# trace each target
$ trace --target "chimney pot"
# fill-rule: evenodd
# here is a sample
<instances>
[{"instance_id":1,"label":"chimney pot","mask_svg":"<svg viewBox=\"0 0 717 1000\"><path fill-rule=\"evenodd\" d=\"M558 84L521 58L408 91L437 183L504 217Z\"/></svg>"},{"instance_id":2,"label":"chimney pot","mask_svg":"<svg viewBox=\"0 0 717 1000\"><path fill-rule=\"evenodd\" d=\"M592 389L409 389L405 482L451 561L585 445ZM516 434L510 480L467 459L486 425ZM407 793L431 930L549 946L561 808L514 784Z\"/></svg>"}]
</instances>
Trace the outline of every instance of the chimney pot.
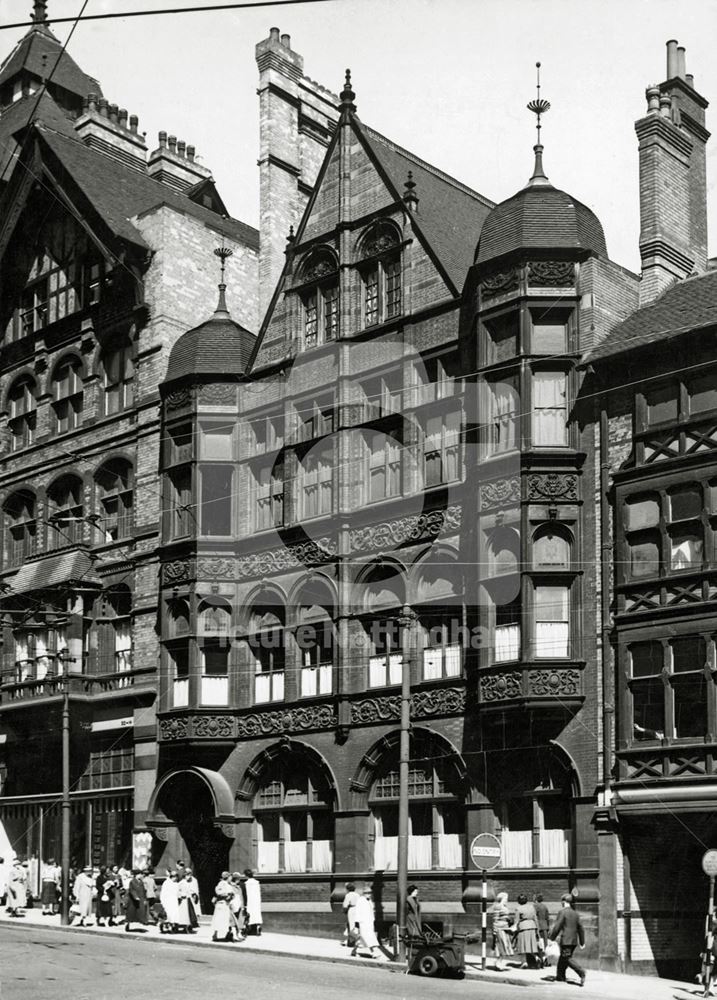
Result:
<instances>
[{"instance_id":1,"label":"chimney pot","mask_svg":"<svg viewBox=\"0 0 717 1000\"><path fill-rule=\"evenodd\" d=\"M692 74L686 74L685 78L688 85L689 86L693 89L694 89L694 75Z\"/></svg>"},{"instance_id":2,"label":"chimney pot","mask_svg":"<svg viewBox=\"0 0 717 1000\"><path fill-rule=\"evenodd\" d=\"M98 103L99 114L104 117L108 117L108 104L107 99L101 98Z\"/></svg>"},{"instance_id":3,"label":"chimney pot","mask_svg":"<svg viewBox=\"0 0 717 1000\"><path fill-rule=\"evenodd\" d=\"M672 39L667 42L667 80L672 79L678 75L677 68L677 40Z\"/></svg>"},{"instance_id":4,"label":"chimney pot","mask_svg":"<svg viewBox=\"0 0 717 1000\"><path fill-rule=\"evenodd\" d=\"M678 46L677 51L677 74L681 80L685 80L686 74L686 50L684 46Z\"/></svg>"},{"instance_id":5,"label":"chimney pot","mask_svg":"<svg viewBox=\"0 0 717 1000\"><path fill-rule=\"evenodd\" d=\"M647 105L647 114L655 114L659 113L659 100L660 94L658 85L651 85L646 89Z\"/></svg>"},{"instance_id":6,"label":"chimney pot","mask_svg":"<svg viewBox=\"0 0 717 1000\"><path fill-rule=\"evenodd\" d=\"M185 158L186 154L186 142L180 139L177 143L177 152L180 157Z\"/></svg>"},{"instance_id":7,"label":"chimney pot","mask_svg":"<svg viewBox=\"0 0 717 1000\"><path fill-rule=\"evenodd\" d=\"M170 151L176 154L177 138L173 135L169 135L167 141Z\"/></svg>"},{"instance_id":8,"label":"chimney pot","mask_svg":"<svg viewBox=\"0 0 717 1000\"><path fill-rule=\"evenodd\" d=\"M84 112L85 111L89 108L89 96L83 98L82 107Z\"/></svg>"},{"instance_id":9,"label":"chimney pot","mask_svg":"<svg viewBox=\"0 0 717 1000\"><path fill-rule=\"evenodd\" d=\"M108 115L111 121L117 122L118 114L118 105L114 104L110 104L108 107Z\"/></svg>"},{"instance_id":10,"label":"chimney pot","mask_svg":"<svg viewBox=\"0 0 717 1000\"><path fill-rule=\"evenodd\" d=\"M88 109L91 111L95 111L97 106L97 97L96 93L90 93L88 96Z\"/></svg>"},{"instance_id":11,"label":"chimney pot","mask_svg":"<svg viewBox=\"0 0 717 1000\"><path fill-rule=\"evenodd\" d=\"M280 42L280 31L278 27L271 27L270 30L270 41Z\"/></svg>"},{"instance_id":12,"label":"chimney pot","mask_svg":"<svg viewBox=\"0 0 717 1000\"><path fill-rule=\"evenodd\" d=\"M166 131L160 131L158 135L158 140L160 149L166 148L167 144L167 135Z\"/></svg>"},{"instance_id":13,"label":"chimney pot","mask_svg":"<svg viewBox=\"0 0 717 1000\"><path fill-rule=\"evenodd\" d=\"M138 130L138 116L134 115L129 116L129 128L132 133L136 134Z\"/></svg>"},{"instance_id":14,"label":"chimney pot","mask_svg":"<svg viewBox=\"0 0 717 1000\"><path fill-rule=\"evenodd\" d=\"M126 109L121 108L118 112L118 123L124 128L128 127L127 126L128 113Z\"/></svg>"},{"instance_id":15,"label":"chimney pot","mask_svg":"<svg viewBox=\"0 0 717 1000\"><path fill-rule=\"evenodd\" d=\"M285 33L281 35L281 44L287 48L287 49L291 49L290 40L290 35Z\"/></svg>"},{"instance_id":16,"label":"chimney pot","mask_svg":"<svg viewBox=\"0 0 717 1000\"><path fill-rule=\"evenodd\" d=\"M195 147L192 145L187 145L186 150L187 159L191 162L194 162L196 151Z\"/></svg>"},{"instance_id":17,"label":"chimney pot","mask_svg":"<svg viewBox=\"0 0 717 1000\"><path fill-rule=\"evenodd\" d=\"M662 94L660 97L660 114L666 118L671 118L672 100L670 95L666 94Z\"/></svg>"}]
</instances>

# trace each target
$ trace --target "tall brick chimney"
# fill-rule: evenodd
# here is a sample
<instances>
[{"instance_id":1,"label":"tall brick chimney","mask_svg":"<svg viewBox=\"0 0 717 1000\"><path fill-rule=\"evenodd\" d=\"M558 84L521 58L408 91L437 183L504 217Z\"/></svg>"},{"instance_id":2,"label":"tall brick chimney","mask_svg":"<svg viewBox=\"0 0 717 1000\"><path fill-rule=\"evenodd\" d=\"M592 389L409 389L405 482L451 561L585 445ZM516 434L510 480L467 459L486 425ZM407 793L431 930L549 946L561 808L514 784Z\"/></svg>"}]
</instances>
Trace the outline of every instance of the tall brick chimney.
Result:
<instances>
[{"instance_id":1,"label":"tall brick chimney","mask_svg":"<svg viewBox=\"0 0 717 1000\"><path fill-rule=\"evenodd\" d=\"M707 264L706 174L706 145L709 135L705 128L705 112L708 102L695 90L693 77L685 72L685 49L672 40L667 43L667 79L661 84L647 87L647 115L635 123L639 144L640 200L640 250L642 265L640 289L640 305L648 304L675 281L705 270Z\"/></svg>"}]
</instances>

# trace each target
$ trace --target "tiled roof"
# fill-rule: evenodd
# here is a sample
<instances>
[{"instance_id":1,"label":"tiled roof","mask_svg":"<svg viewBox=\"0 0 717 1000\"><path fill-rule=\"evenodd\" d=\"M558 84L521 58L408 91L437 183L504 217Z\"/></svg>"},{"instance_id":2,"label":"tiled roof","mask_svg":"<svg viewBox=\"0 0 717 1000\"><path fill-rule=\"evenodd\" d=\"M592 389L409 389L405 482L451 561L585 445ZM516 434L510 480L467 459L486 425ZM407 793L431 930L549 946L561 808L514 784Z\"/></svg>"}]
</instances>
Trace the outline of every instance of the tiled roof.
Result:
<instances>
[{"instance_id":1,"label":"tiled roof","mask_svg":"<svg viewBox=\"0 0 717 1000\"><path fill-rule=\"evenodd\" d=\"M586 249L602 257L608 257L603 230L595 214L586 206L566 193L551 186L526 187L493 209L483 225L478 246L476 261L482 263L517 250Z\"/></svg>"},{"instance_id":2,"label":"tiled roof","mask_svg":"<svg viewBox=\"0 0 717 1000\"><path fill-rule=\"evenodd\" d=\"M256 336L231 319L228 311L219 308L209 320L182 335L173 346L169 359L165 383L196 375L233 376L245 374L256 342Z\"/></svg>"},{"instance_id":3,"label":"tiled roof","mask_svg":"<svg viewBox=\"0 0 717 1000\"><path fill-rule=\"evenodd\" d=\"M42 137L110 228L119 236L140 246L147 246L140 233L130 220L162 205L166 205L192 216L254 250L259 248L259 234L254 228L237 220L224 218L196 203L184 194L138 170L91 149L77 139L41 126Z\"/></svg>"},{"instance_id":4,"label":"tiled roof","mask_svg":"<svg viewBox=\"0 0 717 1000\"><path fill-rule=\"evenodd\" d=\"M376 157L382 165L400 196L403 194L408 171L412 171L419 201L416 222L458 291L462 290L469 269L473 263L475 249L483 223L495 203L420 159L367 126L357 122Z\"/></svg>"},{"instance_id":5,"label":"tiled roof","mask_svg":"<svg viewBox=\"0 0 717 1000\"><path fill-rule=\"evenodd\" d=\"M601 343L585 356L584 363L592 363L637 348L657 343L690 331L717 325L717 269L679 282L667 289L658 299L638 310L625 320L614 327Z\"/></svg>"},{"instance_id":6,"label":"tiled roof","mask_svg":"<svg viewBox=\"0 0 717 1000\"><path fill-rule=\"evenodd\" d=\"M10 594L20 594L55 587L59 584L72 582L99 583L91 572L93 563L88 554L84 551L74 550L47 557L25 564L9 582L11 589Z\"/></svg>"},{"instance_id":7,"label":"tiled roof","mask_svg":"<svg viewBox=\"0 0 717 1000\"><path fill-rule=\"evenodd\" d=\"M6 108L0 115L0 177L7 181L9 174L8 165L16 153L18 144L13 136L26 126L37 103L36 119L45 123L54 130L69 135L75 135L72 122L47 92L43 92L38 103L37 94L25 96Z\"/></svg>"},{"instance_id":8,"label":"tiled roof","mask_svg":"<svg viewBox=\"0 0 717 1000\"><path fill-rule=\"evenodd\" d=\"M62 50L62 44L46 26L32 28L20 41L0 67L0 86L25 69L41 80L52 72L52 82L68 91L82 98L93 92L102 97L102 92L98 81L84 73L67 52Z\"/></svg>"}]
</instances>

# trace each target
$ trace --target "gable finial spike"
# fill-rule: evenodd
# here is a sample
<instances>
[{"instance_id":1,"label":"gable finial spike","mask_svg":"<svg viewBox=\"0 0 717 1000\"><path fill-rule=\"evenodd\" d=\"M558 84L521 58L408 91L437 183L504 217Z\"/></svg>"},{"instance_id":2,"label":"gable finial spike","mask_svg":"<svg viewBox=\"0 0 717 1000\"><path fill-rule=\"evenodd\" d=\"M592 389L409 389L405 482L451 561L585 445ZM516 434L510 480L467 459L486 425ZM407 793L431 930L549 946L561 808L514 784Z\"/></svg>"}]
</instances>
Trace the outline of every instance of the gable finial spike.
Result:
<instances>
[{"instance_id":1,"label":"gable finial spike","mask_svg":"<svg viewBox=\"0 0 717 1000\"><path fill-rule=\"evenodd\" d=\"M536 74L537 78L536 89L536 98L527 104L527 108L536 115L536 122L537 140L534 147L535 161L533 174L528 182L528 186L538 186L550 184L544 171L542 161L543 146L541 142L541 115L545 114L550 108L550 103L541 97L540 70L542 64L538 61L536 65Z\"/></svg>"},{"instance_id":2,"label":"gable finial spike","mask_svg":"<svg viewBox=\"0 0 717 1000\"><path fill-rule=\"evenodd\" d=\"M413 172L408 169L407 178L404 184L404 189L403 200L409 210L413 212L417 211L419 199L416 193L416 183L413 178Z\"/></svg>"},{"instance_id":3,"label":"gable finial spike","mask_svg":"<svg viewBox=\"0 0 717 1000\"><path fill-rule=\"evenodd\" d=\"M234 251L225 245L224 239L222 239L222 246L214 249L213 254L220 259L220 282L218 286L219 292L219 298L217 307L214 313L228 313L225 294L226 289L225 278L225 269L227 259L233 256Z\"/></svg>"},{"instance_id":4,"label":"gable finial spike","mask_svg":"<svg viewBox=\"0 0 717 1000\"><path fill-rule=\"evenodd\" d=\"M47 0L34 0L33 7L33 11L30 16L35 25L48 24L47 11Z\"/></svg>"},{"instance_id":5,"label":"gable finial spike","mask_svg":"<svg viewBox=\"0 0 717 1000\"><path fill-rule=\"evenodd\" d=\"M340 102L339 107L343 118L351 114L356 112L356 108L354 101L356 96L352 88L351 75L351 71L347 68L345 72L345 80L343 89L340 95Z\"/></svg>"},{"instance_id":6,"label":"gable finial spike","mask_svg":"<svg viewBox=\"0 0 717 1000\"><path fill-rule=\"evenodd\" d=\"M295 235L294 226L290 225L289 229L289 233L287 237L287 244L292 245L295 241Z\"/></svg>"}]
</instances>

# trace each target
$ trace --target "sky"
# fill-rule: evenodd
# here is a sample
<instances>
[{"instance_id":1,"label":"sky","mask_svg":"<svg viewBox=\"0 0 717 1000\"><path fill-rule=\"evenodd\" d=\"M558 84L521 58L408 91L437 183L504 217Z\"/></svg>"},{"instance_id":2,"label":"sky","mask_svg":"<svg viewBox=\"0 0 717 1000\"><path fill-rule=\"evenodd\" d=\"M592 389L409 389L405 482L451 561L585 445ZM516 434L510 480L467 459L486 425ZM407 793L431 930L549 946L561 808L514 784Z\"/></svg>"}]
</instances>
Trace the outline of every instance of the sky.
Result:
<instances>
[{"instance_id":1,"label":"sky","mask_svg":"<svg viewBox=\"0 0 717 1000\"><path fill-rule=\"evenodd\" d=\"M673 37L686 47L687 73L694 73L696 89L708 100L717 101L717 60L713 57L717 29L717 3L710 0L480 0L331 0L327 2L234 11L190 13L79 23L68 50L86 73L98 77L108 100L138 115L150 149L157 146L157 131L163 130L195 145L204 164L210 168L231 214L253 225L258 225L258 97L254 47L274 26L291 35L291 47L303 56L306 75L337 92L341 89L345 67L351 68L359 116L364 122L491 199L500 201L524 186L531 172L534 119L525 106L535 93L535 62L542 62L542 94L552 105L543 121L544 165L551 182L591 207L603 223L610 257L624 266L638 270L639 208L635 121L646 112L645 87L665 80L665 42ZM204 0L89 0L86 13L199 6ZM707 159L710 253L717 254L717 139ZM31 0L0 0L0 24L24 20L31 7ZM48 0L49 16L77 16L83 0ZM0 30L0 55L3 59L25 30ZM57 25L54 32L64 42L71 25Z\"/></svg>"}]
</instances>

